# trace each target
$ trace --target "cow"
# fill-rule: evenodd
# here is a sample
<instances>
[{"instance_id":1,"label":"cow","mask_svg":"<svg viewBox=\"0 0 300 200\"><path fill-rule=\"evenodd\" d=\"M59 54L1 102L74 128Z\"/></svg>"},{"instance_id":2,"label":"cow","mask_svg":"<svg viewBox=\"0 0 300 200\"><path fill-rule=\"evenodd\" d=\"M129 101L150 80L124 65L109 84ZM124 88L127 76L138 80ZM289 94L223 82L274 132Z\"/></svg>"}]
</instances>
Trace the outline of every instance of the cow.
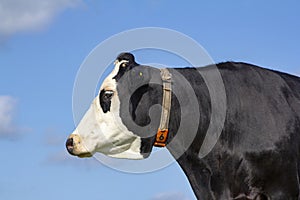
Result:
<instances>
[{"instance_id":1,"label":"cow","mask_svg":"<svg viewBox=\"0 0 300 200\"><path fill-rule=\"evenodd\" d=\"M197 198L203 200L225 199L286 200L294 200L299 199L300 141L300 77L241 62L225 62L203 67L167 68L171 86L169 93L172 100L165 100L165 81L162 77L162 70L149 66L137 64L133 54L126 52L120 54L114 62L115 66L111 73L105 78L95 99L75 130L68 138L66 142L67 151L72 155L80 157L89 157L98 152L114 158L137 159L145 159L150 155L154 145L158 142L161 147L165 146L174 157L186 175ZM208 72L212 70L217 70L221 76L226 96L222 102L226 102L225 119L219 137L211 150L203 157L199 156L212 116L212 101L209 88L200 72ZM169 104L169 111L164 112L167 116L167 134L158 135L161 122L164 100ZM187 119L190 126L180 127L183 119ZM191 88L181 87L183 78ZM188 117L194 112L199 113L198 117ZM219 111L218 107L214 112L221 115L223 111ZM196 131L190 130L191 126L197 126ZM160 136L163 141L157 141Z\"/></svg>"}]
</instances>

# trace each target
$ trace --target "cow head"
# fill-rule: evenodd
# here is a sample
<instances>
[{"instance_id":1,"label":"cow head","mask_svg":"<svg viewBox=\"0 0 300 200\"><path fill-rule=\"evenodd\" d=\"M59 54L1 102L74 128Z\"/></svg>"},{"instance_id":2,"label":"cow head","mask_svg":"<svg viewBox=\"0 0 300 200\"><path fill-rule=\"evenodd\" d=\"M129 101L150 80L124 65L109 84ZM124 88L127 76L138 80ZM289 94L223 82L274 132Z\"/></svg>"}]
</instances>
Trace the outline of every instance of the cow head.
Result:
<instances>
[{"instance_id":1,"label":"cow head","mask_svg":"<svg viewBox=\"0 0 300 200\"><path fill-rule=\"evenodd\" d=\"M68 152L73 155L80 157L91 157L94 153L99 152L112 157L132 159L142 159L149 156L155 140L155 134L159 124L160 111L150 108L154 105L161 104L162 98L162 88L160 84L151 83L151 80L160 80L160 74L159 70L154 68L137 64L133 55L129 53L121 53L114 62L115 67L109 76L107 76L100 88L99 94L95 98L77 127L67 140L66 145Z\"/></svg>"}]
</instances>

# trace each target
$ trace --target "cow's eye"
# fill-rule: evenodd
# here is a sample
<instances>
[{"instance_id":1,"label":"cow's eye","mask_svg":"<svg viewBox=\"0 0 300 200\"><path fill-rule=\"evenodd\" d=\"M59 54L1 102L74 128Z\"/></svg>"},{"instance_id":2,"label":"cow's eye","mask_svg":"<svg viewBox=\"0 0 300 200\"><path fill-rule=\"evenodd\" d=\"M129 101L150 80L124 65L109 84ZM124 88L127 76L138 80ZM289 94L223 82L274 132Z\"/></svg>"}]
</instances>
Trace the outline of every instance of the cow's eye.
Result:
<instances>
[{"instance_id":1,"label":"cow's eye","mask_svg":"<svg viewBox=\"0 0 300 200\"><path fill-rule=\"evenodd\" d=\"M104 113L108 112L109 110L110 112L111 103L111 99L113 96L114 92L111 90L101 90L99 97L101 107L102 107Z\"/></svg>"},{"instance_id":2,"label":"cow's eye","mask_svg":"<svg viewBox=\"0 0 300 200\"><path fill-rule=\"evenodd\" d=\"M104 92L104 96L103 96L105 100L110 100L111 99L113 95L113 91L109 90L107 90Z\"/></svg>"}]
</instances>

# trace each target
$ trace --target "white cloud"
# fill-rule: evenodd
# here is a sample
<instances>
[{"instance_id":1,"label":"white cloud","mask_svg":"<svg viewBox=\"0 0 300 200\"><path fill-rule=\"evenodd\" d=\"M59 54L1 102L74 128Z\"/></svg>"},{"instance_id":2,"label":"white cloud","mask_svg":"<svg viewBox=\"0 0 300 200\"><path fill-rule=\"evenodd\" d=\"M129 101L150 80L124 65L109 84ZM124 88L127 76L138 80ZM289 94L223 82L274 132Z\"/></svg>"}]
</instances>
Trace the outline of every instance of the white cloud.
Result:
<instances>
[{"instance_id":1,"label":"white cloud","mask_svg":"<svg viewBox=\"0 0 300 200\"><path fill-rule=\"evenodd\" d=\"M58 13L67 8L73 7L81 3L83 0L0 0L0 35L7 36L21 31L25 31L36 30L42 27L50 22Z\"/></svg>"},{"instance_id":2,"label":"white cloud","mask_svg":"<svg viewBox=\"0 0 300 200\"><path fill-rule=\"evenodd\" d=\"M189 199L186 195L181 192L166 192L164 193L160 193L153 197L151 200L189 200Z\"/></svg>"},{"instance_id":3,"label":"white cloud","mask_svg":"<svg viewBox=\"0 0 300 200\"><path fill-rule=\"evenodd\" d=\"M10 96L0 96L0 138L7 138L12 139L17 137L20 133L20 128L14 123L14 119L16 107L16 103L17 103L16 99Z\"/></svg>"},{"instance_id":4,"label":"white cloud","mask_svg":"<svg viewBox=\"0 0 300 200\"><path fill-rule=\"evenodd\" d=\"M14 114L16 103L16 99L10 96L0 96L0 137L2 136L11 135L15 133L16 131L16 129L13 123Z\"/></svg>"}]
</instances>

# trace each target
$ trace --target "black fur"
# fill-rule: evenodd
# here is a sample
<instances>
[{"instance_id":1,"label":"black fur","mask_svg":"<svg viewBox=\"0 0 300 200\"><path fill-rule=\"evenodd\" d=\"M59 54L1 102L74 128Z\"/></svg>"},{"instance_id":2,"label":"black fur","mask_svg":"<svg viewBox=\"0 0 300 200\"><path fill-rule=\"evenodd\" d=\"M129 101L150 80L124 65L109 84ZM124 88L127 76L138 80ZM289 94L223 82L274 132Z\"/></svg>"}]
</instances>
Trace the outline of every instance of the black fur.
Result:
<instances>
[{"instance_id":1,"label":"black fur","mask_svg":"<svg viewBox=\"0 0 300 200\"><path fill-rule=\"evenodd\" d=\"M244 63L227 62L216 65L223 79L227 98L227 109L225 123L220 138L211 152L204 159L199 158L198 154L210 121L211 111L211 102L208 89L202 77L194 70L211 70L210 66L203 68L193 68L169 69L173 75L172 82L181 80L174 74L179 73L190 83L196 95L199 106L200 117L199 121L190 121L199 124L197 134L191 145L186 148L184 138L188 138L189 130L179 134L178 127L180 126L181 108L186 109L190 112L194 111L194 106L189 103L188 95L186 95L185 105L180 105L178 99L173 95L170 119L170 134L167 149L175 156L185 147L185 153L179 157L177 161L187 176L197 198L202 200L221 199L258 199L295 200L299 198L299 168L300 161L299 157L300 111L300 78L287 74ZM155 104L161 105L162 97L162 84L149 84L150 78L160 79L159 69L133 64L131 68L118 77L117 89L121 103L120 113L124 124L133 132L142 137L142 145L141 150L146 157L150 154L154 141L155 134L159 124L160 109L155 109L149 114L149 109ZM180 83L176 83L179 88L172 88L185 93L185 88L180 88ZM180 134L182 135L171 146L174 137ZM140 127L133 126L132 121ZM143 76L135 75L141 72ZM130 106L126 106L128 101Z\"/></svg>"}]
</instances>

